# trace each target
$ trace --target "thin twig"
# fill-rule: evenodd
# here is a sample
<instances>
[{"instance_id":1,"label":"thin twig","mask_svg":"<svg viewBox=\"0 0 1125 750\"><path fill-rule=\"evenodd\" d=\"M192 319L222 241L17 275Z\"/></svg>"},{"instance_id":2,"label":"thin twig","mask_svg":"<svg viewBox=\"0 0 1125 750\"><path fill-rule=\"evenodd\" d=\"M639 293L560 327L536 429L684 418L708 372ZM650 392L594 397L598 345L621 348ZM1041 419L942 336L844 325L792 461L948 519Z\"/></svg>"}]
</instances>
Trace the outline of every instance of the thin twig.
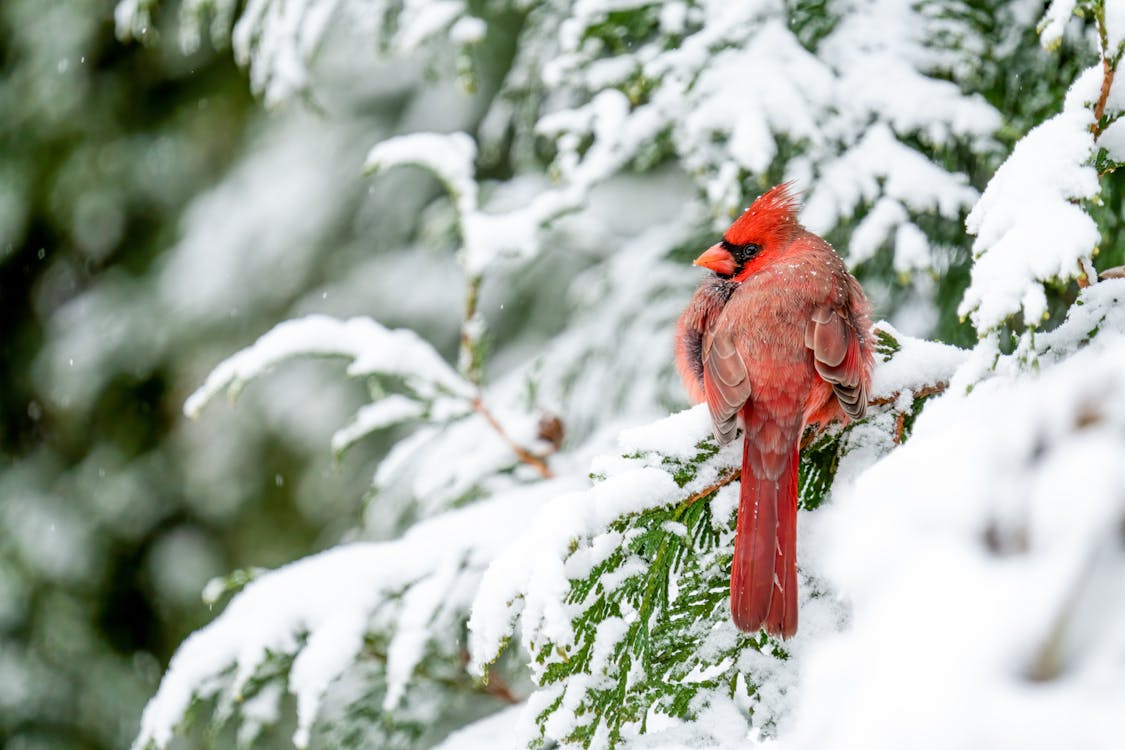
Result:
<instances>
[{"instance_id":1,"label":"thin twig","mask_svg":"<svg viewBox=\"0 0 1125 750\"><path fill-rule=\"evenodd\" d=\"M1103 10L1097 16L1097 28L1102 50L1103 80L1099 96L1094 108L1094 122L1091 126L1091 130L1096 140L1102 132L1101 121L1104 115L1107 101L1112 85L1115 74L1116 65L1110 62L1108 43L1108 37Z\"/></svg>"},{"instance_id":2,"label":"thin twig","mask_svg":"<svg viewBox=\"0 0 1125 750\"><path fill-rule=\"evenodd\" d=\"M482 684L482 688L485 693L492 697L496 698L509 704L514 705L521 703L521 699L514 695L504 681L498 676L490 674L488 682Z\"/></svg>"},{"instance_id":3,"label":"thin twig","mask_svg":"<svg viewBox=\"0 0 1125 750\"><path fill-rule=\"evenodd\" d=\"M820 436L821 432L818 425L811 425L812 429L806 429L799 447L799 450L802 452Z\"/></svg>"},{"instance_id":4,"label":"thin twig","mask_svg":"<svg viewBox=\"0 0 1125 750\"><path fill-rule=\"evenodd\" d=\"M895 424L895 432L893 436L894 444L899 445L902 443L905 426L905 416L906 412L899 412L896 417Z\"/></svg>"},{"instance_id":5,"label":"thin twig","mask_svg":"<svg viewBox=\"0 0 1125 750\"><path fill-rule=\"evenodd\" d=\"M466 285L466 298L460 337L459 369L466 378L479 388L482 377L482 363L480 357L480 342L479 338L481 326L477 311L482 278L478 273L468 277ZM483 417L523 463L530 465L544 478L552 478L554 475L542 457L535 455L512 439L479 397L471 401L472 409Z\"/></svg>"},{"instance_id":6,"label":"thin twig","mask_svg":"<svg viewBox=\"0 0 1125 750\"><path fill-rule=\"evenodd\" d=\"M511 438L479 397L470 402L473 410L482 416L512 450L521 461L533 467L545 479L554 478L553 473L543 458L534 454Z\"/></svg>"},{"instance_id":7,"label":"thin twig","mask_svg":"<svg viewBox=\"0 0 1125 750\"><path fill-rule=\"evenodd\" d=\"M1085 288L1090 286L1090 277L1083 263L1082 258L1078 262L1079 271L1080 271L1079 275L1075 277L1078 288Z\"/></svg>"},{"instance_id":8,"label":"thin twig","mask_svg":"<svg viewBox=\"0 0 1125 750\"><path fill-rule=\"evenodd\" d=\"M1094 111L1095 120L1091 128L1096 140L1101 135L1101 120L1104 115L1106 104L1108 98L1115 74L1115 67L1111 65L1108 57L1103 56L1103 80L1101 90Z\"/></svg>"},{"instance_id":9,"label":"thin twig","mask_svg":"<svg viewBox=\"0 0 1125 750\"><path fill-rule=\"evenodd\" d=\"M481 680L477 681L478 688L488 695L512 705L518 704L523 701L514 694L503 678L487 669ZM462 667L468 666L470 659L470 653L466 650L462 650L461 655Z\"/></svg>"},{"instance_id":10,"label":"thin twig","mask_svg":"<svg viewBox=\"0 0 1125 750\"><path fill-rule=\"evenodd\" d=\"M736 468L712 484L687 498L681 505L686 508L699 500L715 492L719 489L729 484L740 477L740 470Z\"/></svg>"},{"instance_id":11,"label":"thin twig","mask_svg":"<svg viewBox=\"0 0 1125 750\"><path fill-rule=\"evenodd\" d=\"M944 392L948 386L948 382L940 382L935 384L926 386L912 393L915 399L924 398ZM899 391L887 396L872 399L867 403L872 406L877 406L894 404L898 399L903 391Z\"/></svg>"}]
</instances>

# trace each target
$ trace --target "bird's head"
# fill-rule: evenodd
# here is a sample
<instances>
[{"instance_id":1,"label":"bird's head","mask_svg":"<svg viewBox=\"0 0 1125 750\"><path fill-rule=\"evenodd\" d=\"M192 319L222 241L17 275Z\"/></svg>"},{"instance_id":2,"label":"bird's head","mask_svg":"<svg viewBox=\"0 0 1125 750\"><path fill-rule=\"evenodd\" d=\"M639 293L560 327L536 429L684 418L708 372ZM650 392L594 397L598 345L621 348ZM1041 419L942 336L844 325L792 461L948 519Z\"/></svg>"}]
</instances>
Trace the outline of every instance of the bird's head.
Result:
<instances>
[{"instance_id":1,"label":"bird's head","mask_svg":"<svg viewBox=\"0 0 1125 750\"><path fill-rule=\"evenodd\" d=\"M757 199L727 230L720 241L709 248L695 260L694 264L713 271L720 277L738 282L745 280L756 269L786 246L793 232L800 228L796 215L799 204L798 200L791 192L789 183L783 183L772 188Z\"/></svg>"}]
</instances>

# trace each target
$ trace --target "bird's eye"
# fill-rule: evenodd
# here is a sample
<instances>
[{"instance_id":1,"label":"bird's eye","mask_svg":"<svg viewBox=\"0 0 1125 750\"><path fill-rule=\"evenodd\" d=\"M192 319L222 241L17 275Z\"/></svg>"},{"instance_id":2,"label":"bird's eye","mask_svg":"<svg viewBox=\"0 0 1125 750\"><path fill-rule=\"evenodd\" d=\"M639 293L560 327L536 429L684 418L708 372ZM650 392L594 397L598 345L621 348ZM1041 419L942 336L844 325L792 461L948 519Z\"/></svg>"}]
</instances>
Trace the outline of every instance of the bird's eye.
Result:
<instances>
[{"instance_id":1,"label":"bird's eye","mask_svg":"<svg viewBox=\"0 0 1125 750\"><path fill-rule=\"evenodd\" d=\"M754 257L761 251L761 247L755 243L735 244L723 239L721 242L722 247L731 253L732 257L738 265L740 267Z\"/></svg>"}]
</instances>

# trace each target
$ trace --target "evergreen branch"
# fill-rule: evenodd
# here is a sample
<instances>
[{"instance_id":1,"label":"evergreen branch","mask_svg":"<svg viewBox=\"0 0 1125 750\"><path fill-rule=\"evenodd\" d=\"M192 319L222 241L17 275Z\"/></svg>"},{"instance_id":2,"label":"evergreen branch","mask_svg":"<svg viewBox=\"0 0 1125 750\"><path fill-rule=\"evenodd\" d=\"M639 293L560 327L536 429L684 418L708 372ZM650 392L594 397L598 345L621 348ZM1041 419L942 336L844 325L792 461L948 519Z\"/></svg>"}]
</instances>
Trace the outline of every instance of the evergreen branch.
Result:
<instances>
[{"instance_id":1,"label":"evergreen branch","mask_svg":"<svg viewBox=\"0 0 1125 750\"><path fill-rule=\"evenodd\" d=\"M722 476L717 480L689 497L683 502L682 507L688 506L711 495L719 489L737 480L740 475L740 469L735 469ZM912 392L915 400L924 399L944 392L948 386L947 382L943 381L922 388ZM900 412L896 415L894 438L895 444L901 444L904 436L906 412ZM875 398L868 402L873 406L881 406L895 404L903 391L898 391L888 396ZM800 447L802 452L822 434L811 430L803 438Z\"/></svg>"}]
</instances>

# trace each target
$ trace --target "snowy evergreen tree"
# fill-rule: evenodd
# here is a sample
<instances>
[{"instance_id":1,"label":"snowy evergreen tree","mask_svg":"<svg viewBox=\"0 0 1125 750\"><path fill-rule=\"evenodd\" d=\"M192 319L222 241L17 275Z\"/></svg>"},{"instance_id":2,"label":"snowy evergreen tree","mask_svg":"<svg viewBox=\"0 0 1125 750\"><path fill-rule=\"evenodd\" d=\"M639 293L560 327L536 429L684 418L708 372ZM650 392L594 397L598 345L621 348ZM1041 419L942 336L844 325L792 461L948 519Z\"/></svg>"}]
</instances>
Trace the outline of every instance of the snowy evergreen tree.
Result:
<instances>
[{"instance_id":1,"label":"snowy evergreen tree","mask_svg":"<svg viewBox=\"0 0 1125 750\"><path fill-rule=\"evenodd\" d=\"M144 715L136 748L165 747L191 714L206 712L211 735L249 744L288 715L297 747L745 747L773 736L793 747L1114 747L1125 658L1125 482L1119 459L1125 449L1125 282L1119 269L1125 93L1114 77L1125 47L1125 4L1116 1L1036 2L845 0L838 2L385 2L381 0L186 0L178 25L182 45L229 44L267 105L308 110L349 145L366 139L369 180L410 195L370 206L365 244L399 259L374 266L354 253L356 290L403 306L392 325L351 309L341 318L316 312L281 322L214 368L184 408L204 423L224 408L206 404L296 357L337 357L370 397L330 439L337 455L382 431L393 436L375 471L362 525L338 547L270 572L240 571L207 587L209 604L231 597L215 620L183 643ZM878 359L869 416L805 441L801 470L801 631L789 642L737 631L729 620L727 590L737 495L738 446L717 447L704 406L687 406L671 364L673 324L697 280L688 262L759 191L786 178L804 191L803 223L833 241L876 302ZM407 68L474 90L462 113L440 127L427 104L394 135L365 135L347 115L370 75L392 78ZM271 243L327 242L311 229L338 174L361 167L359 159L320 171L324 181L291 196L292 225L243 235L255 248L216 241L239 258L177 256L183 273L204 263L270 274ZM124 0L116 13L121 37L153 38L156 0ZM218 212L239 212L237 177L217 189ZM455 362L433 324L458 319ZM201 321L219 313L206 297L194 301ZM289 263L315 263L314 248Z\"/></svg>"}]
</instances>

